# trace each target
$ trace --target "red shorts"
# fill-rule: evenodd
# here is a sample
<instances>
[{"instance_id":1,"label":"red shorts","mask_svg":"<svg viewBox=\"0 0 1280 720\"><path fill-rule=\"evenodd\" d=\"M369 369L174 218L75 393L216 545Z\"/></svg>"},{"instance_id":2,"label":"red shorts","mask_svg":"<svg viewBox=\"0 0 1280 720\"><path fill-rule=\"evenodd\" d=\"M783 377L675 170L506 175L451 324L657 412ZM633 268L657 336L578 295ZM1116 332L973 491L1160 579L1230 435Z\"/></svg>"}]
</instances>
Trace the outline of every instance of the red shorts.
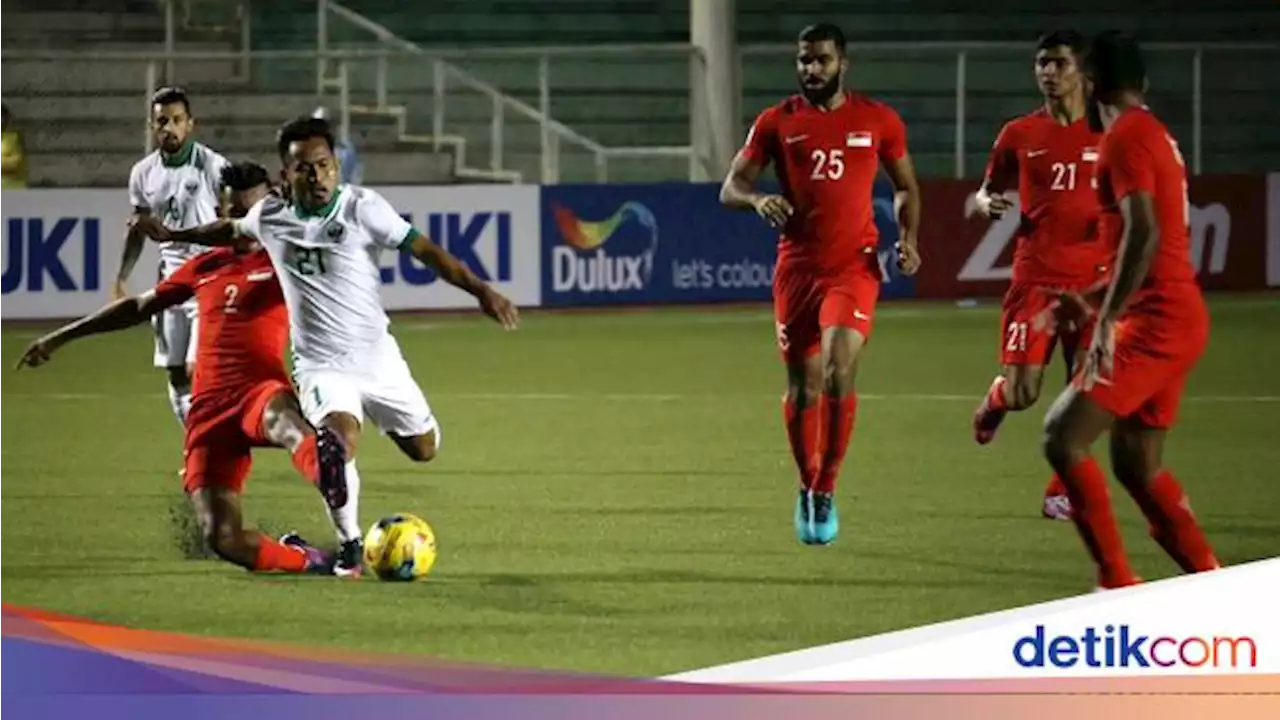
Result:
<instances>
[{"instance_id":1,"label":"red shorts","mask_svg":"<svg viewBox=\"0 0 1280 720\"><path fill-rule=\"evenodd\" d=\"M184 486L188 493L207 487L222 487L237 493L241 492L251 466L251 448L272 445L262 431L262 417L269 402L280 393L293 393L289 383L277 380L267 380L251 386L242 392L194 397L188 417L184 454L185 458Z\"/></svg>"},{"instance_id":2,"label":"red shorts","mask_svg":"<svg viewBox=\"0 0 1280 720\"><path fill-rule=\"evenodd\" d=\"M1209 315L1198 287L1191 282L1170 287L1159 288L1159 292L1145 291L1116 323L1112 374L1095 383L1091 389L1084 392L1093 402L1120 418L1133 417L1149 428L1166 429L1174 425L1187 378L1206 347L1209 333Z\"/></svg>"},{"instance_id":3,"label":"red shorts","mask_svg":"<svg viewBox=\"0 0 1280 720\"><path fill-rule=\"evenodd\" d=\"M1038 332L1035 327L1035 320L1038 315L1047 314L1059 288L1028 283L1014 282L1003 297L1001 321L1000 364L1007 366L1046 366L1050 364L1055 347L1061 337L1064 357L1069 365L1073 364L1077 351L1087 350L1088 339L1082 332L1064 333L1054 333L1048 325Z\"/></svg>"},{"instance_id":4,"label":"red shorts","mask_svg":"<svg viewBox=\"0 0 1280 720\"><path fill-rule=\"evenodd\" d=\"M791 262L780 260L776 266L773 287L775 322L778 346L784 360L789 363L798 362L820 351L822 329L829 327L849 327L868 340L881 283L880 266L873 247L862 254L862 263L835 277L824 277Z\"/></svg>"}]
</instances>

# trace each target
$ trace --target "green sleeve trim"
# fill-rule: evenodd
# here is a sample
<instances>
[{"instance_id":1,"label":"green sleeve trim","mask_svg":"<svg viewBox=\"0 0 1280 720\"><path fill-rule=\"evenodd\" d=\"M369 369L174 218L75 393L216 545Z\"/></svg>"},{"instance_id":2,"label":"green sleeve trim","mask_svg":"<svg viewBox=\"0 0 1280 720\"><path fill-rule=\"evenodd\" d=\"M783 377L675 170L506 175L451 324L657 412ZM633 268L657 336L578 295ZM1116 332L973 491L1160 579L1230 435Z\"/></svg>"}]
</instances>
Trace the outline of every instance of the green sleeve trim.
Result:
<instances>
[{"instance_id":1,"label":"green sleeve trim","mask_svg":"<svg viewBox=\"0 0 1280 720\"><path fill-rule=\"evenodd\" d=\"M408 249L408 247L415 239L423 236L416 228L410 227L402 240L396 245L397 249L402 251Z\"/></svg>"}]
</instances>

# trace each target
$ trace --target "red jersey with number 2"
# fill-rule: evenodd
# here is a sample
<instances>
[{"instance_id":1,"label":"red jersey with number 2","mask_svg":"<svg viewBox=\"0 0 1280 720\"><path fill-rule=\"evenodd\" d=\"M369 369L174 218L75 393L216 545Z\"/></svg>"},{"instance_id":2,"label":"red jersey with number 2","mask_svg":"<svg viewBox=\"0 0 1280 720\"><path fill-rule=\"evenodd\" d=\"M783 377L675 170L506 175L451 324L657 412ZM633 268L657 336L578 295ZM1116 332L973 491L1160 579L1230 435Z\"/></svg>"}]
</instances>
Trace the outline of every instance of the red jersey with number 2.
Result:
<instances>
[{"instance_id":1,"label":"red jersey with number 2","mask_svg":"<svg viewBox=\"0 0 1280 720\"><path fill-rule=\"evenodd\" d=\"M265 381L280 380L288 385L289 377L283 360L288 340L288 314L272 263L265 249L243 254L225 248L210 251L193 258L155 287L154 292L159 298L183 301L194 296L198 304L198 340L192 397L221 393L242 392Z\"/></svg>"},{"instance_id":2,"label":"red jersey with number 2","mask_svg":"<svg viewBox=\"0 0 1280 720\"><path fill-rule=\"evenodd\" d=\"M1097 196L1095 176L1102 134L1093 132L1084 118L1063 126L1045 108L1010 121L1002 129L991 152L986 171L989 187L1001 189L1017 186L1021 216L1015 239L1013 283L1055 286L1088 286L1103 278L1111 258L1110 249L1098 233L1100 206Z\"/></svg>"},{"instance_id":3,"label":"red jersey with number 2","mask_svg":"<svg viewBox=\"0 0 1280 720\"><path fill-rule=\"evenodd\" d=\"M754 122L742 151L744 156L763 165L774 163L783 194L796 211L784 228L779 247L779 262L793 262L820 275L838 275L844 271L865 266L864 254L878 243L873 202L873 185L881 164L889 164L905 156L907 149L905 125L895 111L883 103L848 92L843 103L833 111L818 109L799 94L763 111Z\"/></svg>"}]
</instances>

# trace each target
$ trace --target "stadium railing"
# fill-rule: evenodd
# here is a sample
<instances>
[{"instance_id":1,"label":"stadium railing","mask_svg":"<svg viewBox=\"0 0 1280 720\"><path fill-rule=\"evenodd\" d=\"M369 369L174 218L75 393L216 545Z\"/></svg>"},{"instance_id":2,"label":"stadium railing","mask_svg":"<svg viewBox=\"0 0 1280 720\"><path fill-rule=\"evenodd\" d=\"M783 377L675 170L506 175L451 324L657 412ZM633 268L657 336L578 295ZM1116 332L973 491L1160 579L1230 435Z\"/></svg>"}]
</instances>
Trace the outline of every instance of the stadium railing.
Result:
<instances>
[{"instance_id":1,"label":"stadium railing","mask_svg":"<svg viewBox=\"0 0 1280 720\"><path fill-rule=\"evenodd\" d=\"M498 48L456 51L425 48L333 0L317 0L316 71L318 91L350 89L350 76L330 74L327 50L369 47L368 39L344 39L334 26L343 23L372 37L375 48L392 51L376 57L373 75L374 103L344 103L345 114L379 115L394 118L403 130L402 141L430 144L434 149L450 147L457 158L456 172L461 178L519 182L531 175L544 184L560 183L562 177L561 158L566 145L590 155L595 182L607 182L612 160L665 158L679 160L687 166L686 179L693 175L697 155L689 142L662 145L614 144L552 117L551 59L555 58L677 58L684 66L684 78L689 78L690 64L697 61L698 51L690 45L626 45ZM406 131L415 108L403 98L407 90L422 88L421 66L410 69L408 79L394 67L395 58L407 56L430 64L430 131L422 134ZM518 89L484 79L460 66L462 60L517 64L527 69L531 63L536 69L536 80ZM510 158L507 137L521 120L537 125L537 168ZM460 92L480 97L486 102L487 137L475 137L476 112L464 113L457 123L450 112L451 98L458 104ZM466 165L468 144L488 149L488 167L477 168ZM533 103L518 96L519 91L537 90ZM519 141L511 143L517 151L524 149Z\"/></svg>"}]
</instances>

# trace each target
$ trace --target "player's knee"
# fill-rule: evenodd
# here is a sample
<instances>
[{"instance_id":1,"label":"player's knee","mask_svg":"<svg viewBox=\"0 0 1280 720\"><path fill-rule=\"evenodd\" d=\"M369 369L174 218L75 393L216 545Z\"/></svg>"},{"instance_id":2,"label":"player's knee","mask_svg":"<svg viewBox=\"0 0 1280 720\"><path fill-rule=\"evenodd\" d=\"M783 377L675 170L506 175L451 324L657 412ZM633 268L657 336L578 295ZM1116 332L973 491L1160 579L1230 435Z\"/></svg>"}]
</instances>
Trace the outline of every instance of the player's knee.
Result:
<instances>
[{"instance_id":1,"label":"player's knee","mask_svg":"<svg viewBox=\"0 0 1280 720\"><path fill-rule=\"evenodd\" d=\"M812 407L818 405L823 389L823 384L820 378L816 379L804 379L798 382L789 383L786 396L786 403L800 407Z\"/></svg>"},{"instance_id":2,"label":"player's knee","mask_svg":"<svg viewBox=\"0 0 1280 720\"><path fill-rule=\"evenodd\" d=\"M852 388L856 367L856 362L850 358L832 357L824 364L823 383L823 391L829 395L842 395Z\"/></svg>"},{"instance_id":3,"label":"player's knee","mask_svg":"<svg viewBox=\"0 0 1280 720\"><path fill-rule=\"evenodd\" d=\"M1051 413L1046 419L1043 436L1042 447L1044 455L1051 465L1055 467L1064 467L1072 465L1084 457L1088 449L1087 445L1076 440L1071 432L1071 428L1064 422L1061 416Z\"/></svg>"},{"instance_id":4,"label":"player's knee","mask_svg":"<svg viewBox=\"0 0 1280 720\"><path fill-rule=\"evenodd\" d=\"M1040 390L1039 384L1032 376L1022 375L1012 386L1012 391L1010 401L1010 410L1023 410L1031 407L1038 401Z\"/></svg>"},{"instance_id":5,"label":"player's knee","mask_svg":"<svg viewBox=\"0 0 1280 720\"><path fill-rule=\"evenodd\" d=\"M354 457L358 448L360 436L360 422L353 416L346 413L333 413L324 419L323 424L335 432L343 440L349 457Z\"/></svg>"},{"instance_id":6,"label":"player's knee","mask_svg":"<svg viewBox=\"0 0 1280 720\"><path fill-rule=\"evenodd\" d=\"M438 435L436 430L431 430L424 434L409 439L401 445L407 457L416 462L424 463L432 460L436 457L438 450Z\"/></svg>"}]
</instances>

